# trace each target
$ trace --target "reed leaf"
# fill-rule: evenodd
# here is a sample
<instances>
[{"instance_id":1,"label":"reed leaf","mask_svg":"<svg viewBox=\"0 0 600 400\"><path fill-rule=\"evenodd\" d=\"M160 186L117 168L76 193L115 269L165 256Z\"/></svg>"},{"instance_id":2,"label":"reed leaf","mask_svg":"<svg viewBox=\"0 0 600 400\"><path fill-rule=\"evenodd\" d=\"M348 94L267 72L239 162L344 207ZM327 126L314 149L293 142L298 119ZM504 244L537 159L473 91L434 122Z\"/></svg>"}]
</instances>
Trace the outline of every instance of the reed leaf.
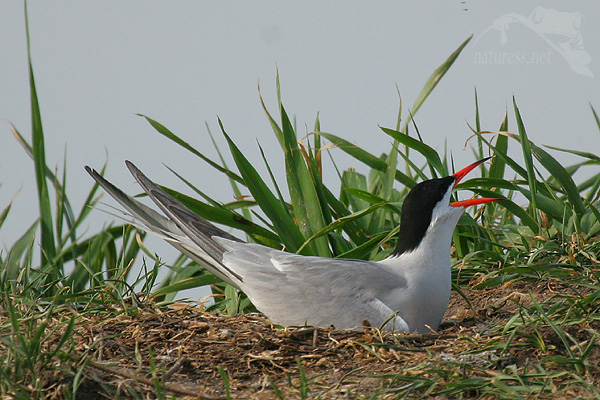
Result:
<instances>
[{"instance_id":1,"label":"reed leaf","mask_svg":"<svg viewBox=\"0 0 600 400\"><path fill-rule=\"evenodd\" d=\"M223 125L219 122L222 132L228 143L232 155L238 169L242 175L244 183L248 188L261 209L273 224L277 231L280 238L288 251L295 252L301 247L304 242L304 238L294 221L288 214L284 204L276 198L269 189L256 170L230 138L225 131ZM313 254L311 248L305 248L304 254Z\"/></svg>"}]
</instances>

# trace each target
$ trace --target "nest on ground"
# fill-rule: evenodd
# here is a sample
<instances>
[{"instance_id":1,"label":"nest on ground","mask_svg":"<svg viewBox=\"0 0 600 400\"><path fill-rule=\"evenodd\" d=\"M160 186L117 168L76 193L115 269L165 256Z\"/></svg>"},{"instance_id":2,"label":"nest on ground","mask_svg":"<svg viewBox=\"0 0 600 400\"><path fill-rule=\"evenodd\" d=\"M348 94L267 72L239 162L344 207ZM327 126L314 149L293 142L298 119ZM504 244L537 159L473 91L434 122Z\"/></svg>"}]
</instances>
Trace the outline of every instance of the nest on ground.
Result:
<instances>
[{"instance_id":1,"label":"nest on ground","mask_svg":"<svg viewBox=\"0 0 600 400\"><path fill-rule=\"evenodd\" d=\"M380 391L382 399L399 375L409 380L414 376L436 379L431 372L442 367L473 378L498 376L507 365L522 365L540 357L538 349L522 349L515 343L508 352L495 351L489 344L504 340L499 330L491 328L508 320L522 304L531 301L531 295L541 300L550 296L553 290L547 283L518 283L494 288L465 292L472 306L454 291L445 321L439 331L425 334L390 334L365 324L362 330L352 331L310 327L276 328L261 314L222 316L205 312L191 304L177 303L162 308L149 304L133 313L97 313L69 311L57 316L49 328L54 330L53 336L44 345L51 349L60 338L61 329L73 313L77 314L69 355L72 374L66 374L64 365L56 369L55 376L47 377L46 392L49 398L62 398L63 386L72 384L74 373L81 373L77 394L81 399L130 398L133 392L154 398L159 390L171 397L195 399L221 399L231 393L232 398L276 398L285 393L286 398L302 397L303 390L322 397L361 397ZM597 350L593 356L600 359Z\"/></svg>"}]
</instances>

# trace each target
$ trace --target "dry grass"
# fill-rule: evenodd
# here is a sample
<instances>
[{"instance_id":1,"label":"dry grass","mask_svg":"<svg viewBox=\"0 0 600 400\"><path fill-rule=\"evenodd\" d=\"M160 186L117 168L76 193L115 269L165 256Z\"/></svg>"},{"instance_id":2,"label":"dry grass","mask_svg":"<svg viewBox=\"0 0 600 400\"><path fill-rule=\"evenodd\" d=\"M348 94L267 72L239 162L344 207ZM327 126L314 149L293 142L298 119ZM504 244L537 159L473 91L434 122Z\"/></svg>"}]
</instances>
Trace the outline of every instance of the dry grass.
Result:
<instances>
[{"instance_id":1,"label":"dry grass","mask_svg":"<svg viewBox=\"0 0 600 400\"><path fill-rule=\"evenodd\" d=\"M595 346L586 359L585 371L579 375L583 382L576 383L574 370L555 361L566 355L560 340L552 329L522 326L517 334L503 333L501 328L521 309L532 306L532 298L551 305L553 295L568 290L558 281L549 280L543 283L516 283L490 289L465 291L474 308L470 309L465 300L455 292L441 331L422 335L391 335L366 326L361 332L305 327L289 329L274 328L261 314L218 316L185 304L174 304L167 308L159 308L148 304L135 314L64 311L54 316L46 330L53 332L42 346L53 350L72 314L77 313L76 325L70 340L68 356L57 359L56 367L43 370L47 398L62 399L65 386L72 386L74 378L79 371L78 399L129 398L180 398L184 399L257 398L456 398L594 398L593 387L600 385L600 350ZM564 328L584 346L594 336L588 328L600 329L598 320ZM537 337L546 345L533 347L530 336Z\"/></svg>"}]
</instances>

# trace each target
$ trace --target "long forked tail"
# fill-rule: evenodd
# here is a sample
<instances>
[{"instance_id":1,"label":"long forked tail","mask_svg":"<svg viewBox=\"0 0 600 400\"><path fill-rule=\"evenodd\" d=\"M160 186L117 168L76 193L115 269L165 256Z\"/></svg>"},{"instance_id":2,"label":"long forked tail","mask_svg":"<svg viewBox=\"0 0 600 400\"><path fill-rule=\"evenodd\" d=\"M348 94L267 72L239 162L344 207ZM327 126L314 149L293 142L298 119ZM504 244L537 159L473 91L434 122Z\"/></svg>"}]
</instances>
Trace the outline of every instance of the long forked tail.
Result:
<instances>
[{"instance_id":1,"label":"long forked tail","mask_svg":"<svg viewBox=\"0 0 600 400\"><path fill-rule=\"evenodd\" d=\"M235 241L241 240L220 229L191 211L187 207L167 193L143 174L133 163L126 161L126 165L136 180L156 205L166 214L168 218L126 194L103 177L95 170L87 166L85 168L92 178L113 198L150 231L160 236L183 253L225 281L238 288L243 280L241 276L232 271L221 262L225 249L211 237L216 236Z\"/></svg>"}]
</instances>

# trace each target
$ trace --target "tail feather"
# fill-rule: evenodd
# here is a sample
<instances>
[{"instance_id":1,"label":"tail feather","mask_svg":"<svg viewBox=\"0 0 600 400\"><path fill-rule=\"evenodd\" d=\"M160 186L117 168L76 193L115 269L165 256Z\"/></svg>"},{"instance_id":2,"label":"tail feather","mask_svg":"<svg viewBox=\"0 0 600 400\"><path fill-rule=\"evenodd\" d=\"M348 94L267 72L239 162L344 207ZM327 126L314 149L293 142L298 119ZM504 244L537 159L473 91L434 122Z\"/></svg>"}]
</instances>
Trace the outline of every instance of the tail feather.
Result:
<instances>
[{"instance_id":1,"label":"tail feather","mask_svg":"<svg viewBox=\"0 0 600 400\"><path fill-rule=\"evenodd\" d=\"M211 236L217 236L236 241L241 241L195 214L180 202L168 194L148 178L138 168L127 160L127 165L132 174L148 195L170 219L131 197L108 181L96 171L87 166L85 168L92 178L112 197L152 232L160 236L189 257L194 260L225 281L238 288L243 280L241 276L232 271L222 263L222 257L225 250L221 245L213 240Z\"/></svg>"},{"instance_id":2,"label":"tail feather","mask_svg":"<svg viewBox=\"0 0 600 400\"><path fill-rule=\"evenodd\" d=\"M134 199L108 181L95 170L85 165L85 169L95 181L133 216L153 231L157 233L170 232L179 235L185 234L179 229L175 223L144 204Z\"/></svg>"}]
</instances>

